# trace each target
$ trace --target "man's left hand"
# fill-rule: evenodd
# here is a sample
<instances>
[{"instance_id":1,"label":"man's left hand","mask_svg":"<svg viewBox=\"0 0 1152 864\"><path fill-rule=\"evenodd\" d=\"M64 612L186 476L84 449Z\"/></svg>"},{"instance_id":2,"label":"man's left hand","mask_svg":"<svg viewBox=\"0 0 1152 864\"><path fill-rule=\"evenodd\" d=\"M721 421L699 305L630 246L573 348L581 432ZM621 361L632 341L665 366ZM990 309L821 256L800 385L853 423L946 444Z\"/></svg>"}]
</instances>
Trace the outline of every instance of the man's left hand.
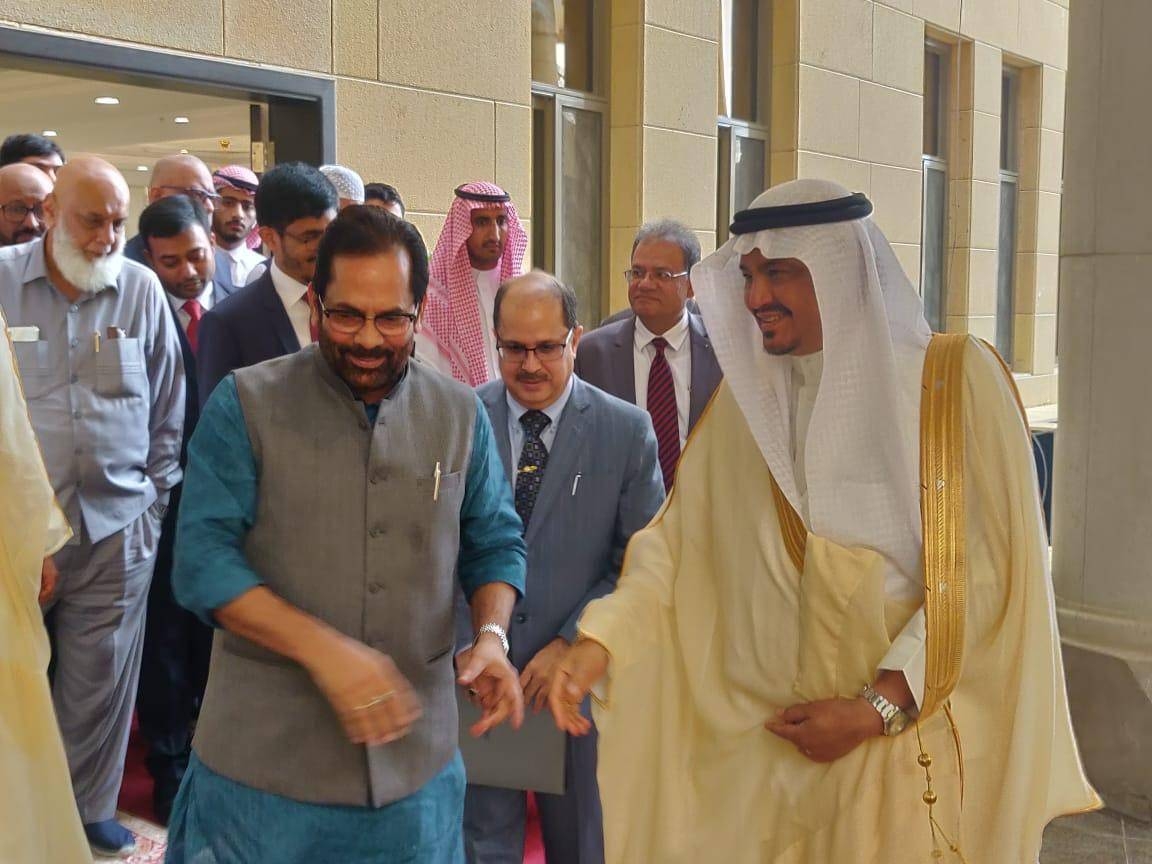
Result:
<instances>
[{"instance_id":1,"label":"man's left hand","mask_svg":"<svg viewBox=\"0 0 1152 864\"><path fill-rule=\"evenodd\" d=\"M838 698L800 704L789 707L764 724L767 730L790 742L806 757L814 762L829 763L843 757L869 738L883 734L884 725L879 713L863 698L847 699Z\"/></svg>"},{"instance_id":2,"label":"man's left hand","mask_svg":"<svg viewBox=\"0 0 1152 864\"><path fill-rule=\"evenodd\" d=\"M460 686L468 688L474 702L480 706L483 712L479 721L471 726L469 732L476 738L508 719L514 729L519 729L523 721L524 709L524 699L517 672L506 656L500 641L492 634L484 632L472 647L456 655L457 682Z\"/></svg>"},{"instance_id":3,"label":"man's left hand","mask_svg":"<svg viewBox=\"0 0 1152 864\"><path fill-rule=\"evenodd\" d=\"M539 713L546 705L556 667L570 645L563 637L557 637L542 648L525 667L520 677L520 683L523 689L525 705L531 705L533 713Z\"/></svg>"}]
</instances>

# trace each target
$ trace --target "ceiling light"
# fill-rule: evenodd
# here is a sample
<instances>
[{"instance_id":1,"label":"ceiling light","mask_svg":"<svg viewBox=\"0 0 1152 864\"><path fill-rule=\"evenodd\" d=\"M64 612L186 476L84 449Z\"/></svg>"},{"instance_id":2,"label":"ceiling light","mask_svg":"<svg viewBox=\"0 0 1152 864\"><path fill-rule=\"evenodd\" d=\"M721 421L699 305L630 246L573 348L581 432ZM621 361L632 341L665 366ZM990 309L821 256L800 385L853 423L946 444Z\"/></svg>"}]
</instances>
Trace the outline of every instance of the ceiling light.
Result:
<instances>
[{"instance_id":1,"label":"ceiling light","mask_svg":"<svg viewBox=\"0 0 1152 864\"><path fill-rule=\"evenodd\" d=\"M120 100L116 97L112 96L103 96L95 98L95 104L104 105L116 105L120 104Z\"/></svg>"},{"instance_id":2,"label":"ceiling light","mask_svg":"<svg viewBox=\"0 0 1152 864\"><path fill-rule=\"evenodd\" d=\"M174 119L174 123L179 124L188 124L190 121L188 117L184 116L175 116Z\"/></svg>"},{"instance_id":3,"label":"ceiling light","mask_svg":"<svg viewBox=\"0 0 1152 864\"><path fill-rule=\"evenodd\" d=\"M48 137L52 138L57 137L58 134L57 131L48 129L49 130L43 130L42 134L44 137Z\"/></svg>"},{"instance_id":4,"label":"ceiling light","mask_svg":"<svg viewBox=\"0 0 1152 864\"><path fill-rule=\"evenodd\" d=\"M182 155L186 155L190 152L186 149L182 149L178 152Z\"/></svg>"},{"instance_id":5,"label":"ceiling light","mask_svg":"<svg viewBox=\"0 0 1152 864\"><path fill-rule=\"evenodd\" d=\"M149 170L147 166L145 165L137 165L136 167L136 171L141 172L145 172Z\"/></svg>"}]
</instances>

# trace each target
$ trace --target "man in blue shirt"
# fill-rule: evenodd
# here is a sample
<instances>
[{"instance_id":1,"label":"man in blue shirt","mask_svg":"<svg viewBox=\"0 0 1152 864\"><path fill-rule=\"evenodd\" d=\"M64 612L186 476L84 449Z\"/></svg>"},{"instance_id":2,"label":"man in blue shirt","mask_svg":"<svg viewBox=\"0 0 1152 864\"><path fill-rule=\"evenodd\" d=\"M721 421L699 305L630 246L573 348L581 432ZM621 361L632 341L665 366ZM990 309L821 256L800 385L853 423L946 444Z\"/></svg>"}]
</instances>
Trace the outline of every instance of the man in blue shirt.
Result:
<instances>
[{"instance_id":1,"label":"man in blue shirt","mask_svg":"<svg viewBox=\"0 0 1152 864\"><path fill-rule=\"evenodd\" d=\"M462 861L463 768L459 754L454 680L469 688L484 714L471 731L478 736L504 720L520 725L524 708L516 671L507 658L506 627L524 584L525 546L488 417L473 391L411 359L414 331L429 277L426 250L415 227L372 208L351 205L332 223L320 243L313 288L318 343L293 354L229 373L210 396L189 447L173 579L177 600L217 628L211 671L189 765L170 822L168 862L355 862L401 861L452 864ZM460 589L469 600L477 639L453 666L454 598Z\"/></svg>"},{"instance_id":2,"label":"man in blue shirt","mask_svg":"<svg viewBox=\"0 0 1152 864\"><path fill-rule=\"evenodd\" d=\"M93 848L104 853L125 853L133 848L133 835L114 820L141 660L146 600L169 491L181 480L180 455L185 396L183 365L175 322L154 273L123 258L124 228L129 212L129 189L115 167L96 157L77 157L59 170L57 186L44 205L50 228L42 240L0 249L0 303L13 331L14 348L33 423L57 498L72 528L74 541L43 562L45 570L60 570L54 610L56 671L53 694L81 817Z\"/></svg>"}]
</instances>

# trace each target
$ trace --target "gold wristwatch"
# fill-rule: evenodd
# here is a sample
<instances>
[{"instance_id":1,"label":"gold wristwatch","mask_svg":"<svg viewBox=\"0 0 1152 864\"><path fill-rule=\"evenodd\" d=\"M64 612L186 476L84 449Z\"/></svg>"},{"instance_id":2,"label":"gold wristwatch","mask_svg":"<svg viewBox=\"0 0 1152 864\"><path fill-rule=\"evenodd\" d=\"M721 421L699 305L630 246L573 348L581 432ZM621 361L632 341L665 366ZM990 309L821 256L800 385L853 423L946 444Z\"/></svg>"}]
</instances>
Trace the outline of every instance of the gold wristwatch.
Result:
<instances>
[{"instance_id":1,"label":"gold wristwatch","mask_svg":"<svg viewBox=\"0 0 1152 864\"><path fill-rule=\"evenodd\" d=\"M884 724L883 735L888 736L895 736L904 730L910 719L907 713L884 697L869 684L865 684L859 694L880 714Z\"/></svg>"}]
</instances>

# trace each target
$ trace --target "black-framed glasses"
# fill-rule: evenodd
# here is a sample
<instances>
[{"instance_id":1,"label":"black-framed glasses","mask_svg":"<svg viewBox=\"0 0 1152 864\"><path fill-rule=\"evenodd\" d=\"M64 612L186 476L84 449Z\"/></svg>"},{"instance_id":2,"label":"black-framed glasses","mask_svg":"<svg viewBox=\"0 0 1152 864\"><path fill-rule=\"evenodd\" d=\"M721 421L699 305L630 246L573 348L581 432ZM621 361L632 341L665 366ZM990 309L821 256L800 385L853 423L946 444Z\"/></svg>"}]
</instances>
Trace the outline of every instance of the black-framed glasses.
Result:
<instances>
[{"instance_id":1,"label":"black-framed glasses","mask_svg":"<svg viewBox=\"0 0 1152 864\"><path fill-rule=\"evenodd\" d=\"M23 222L29 213L33 214L37 220L44 221L44 213L42 203L38 203L30 207L21 202L11 202L0 207L6 219L15 224Z\"/></svg>"},{"instance_id":2,"label":"black-framed glasses","mask_svg":"<svg viewBox=\"0 0 1152 864\"><path fill-rule=\"evenodd\" d=\"M161 185L159 188L178 194L182 194L195 199L202 205L206 206L210 203L214 204L219 201L221 196L212 191L205 190L198 187L181 187L173 185Z\"/></svg>"},{"instance_id":3,"label":"black-framed glasses","mask_svg":"<svg viewBox=\"0 0 1152 864\"><path fill-rule=\"evenodd\" d=\"M405 334L418 318L418 313L411 313L396 311L369 316L357 310L349 309L327 309L322 299L317 297L321 312L335 332L345 335L356 335L367 323L372 323L381 335L392 337Z\"/></svg>"},{"instance_id":4,"label":"black-framed glasses","mask_svg":"<svg viewBox=\"0 0 1152 864\"><path fill-rule=\"evenodd\" d=\"M513 342L509 343L499 342L497 348L500 357L506 361L522 364L526 361L529 354L534 353L539 361L548 362L557 360L563 355L571 340L573 330L569 328L563 342L542 342L534 346L527 346Z\"/></svg>"},{"instance_id":5,"label":"black-framed glasses","mask_svg":"<svg viewBox=\"0 0 1152 864\"><path fill-rule=\"evenodd\" d=\"M624 276L628 284L635 284L641 282L646 276L651 278L654 281L661 284L669 284L672 280L689 275L689 271L685 271L675 272L664 269L658 269L650 271L638 268L631 268L623 272Z\"/></svg>"}]
</instances>

